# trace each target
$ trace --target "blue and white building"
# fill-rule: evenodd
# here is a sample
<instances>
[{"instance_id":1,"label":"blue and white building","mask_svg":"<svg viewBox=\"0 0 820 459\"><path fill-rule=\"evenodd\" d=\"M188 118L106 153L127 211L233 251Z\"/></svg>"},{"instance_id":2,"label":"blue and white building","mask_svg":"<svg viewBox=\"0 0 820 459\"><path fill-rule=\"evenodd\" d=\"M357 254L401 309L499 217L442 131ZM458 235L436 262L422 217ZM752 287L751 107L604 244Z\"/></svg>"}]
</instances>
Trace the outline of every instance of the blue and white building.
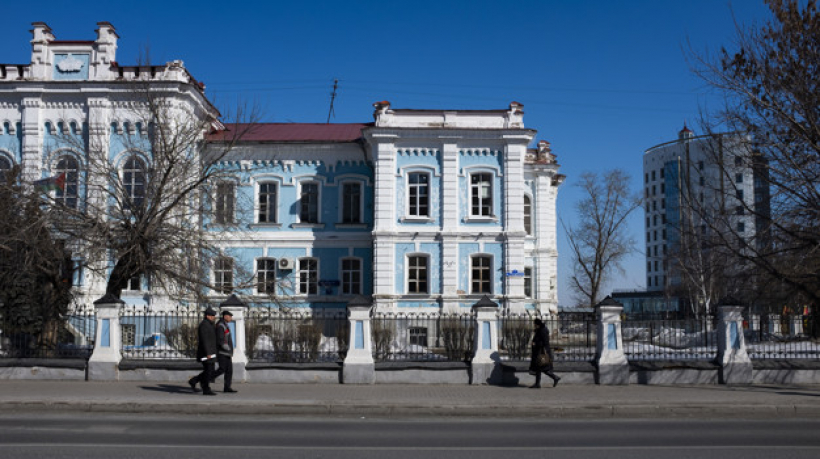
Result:
<instances>
[{"instance_id":1,"label":"blue and white building","mask_svg":"<svg viewBox=\"0 0 820 459\"><path fill-rule=\"evenodd\" d=\"M355 294L372 295L377 311L457 311L488 295L508 310L536 309L545 313L557 313L556 196L563 179L548 141L536 142L536 131L523 125L523 105L516 102L501 110L422 110L394 108L384 100L374 104L373 121L348 124L265 123L255 126L234 151L219 164L221 180L216 186L214 218L203 221L208 230L220 234L221 255L210 261L214 302L236 292L247 302L265 304L275 300L313 308L342 308ZM67 172L66 205L81 205L87 198L88 152L48 147L55 132L76 136L78 145L104 145L108 158L126 171L139 161L151 162L150 154L130 154L117 137L127 134L147 135L145 120L125 118L116 108L129 100L127 81L138 79L172 94L173 103L198 117L218 117L202 86L179 61L152 67L123 67L116 61L117 35L112 24L101 22L94 41L59 41L45 23L33 23L32 62L20 65L0 64L0 170L22 165L25 181ZM104 280L80 271L75 282L80 293L93 300L104 293ZM156 295L144 280L122 294L127 303L150 302ZM240 271L252 273L252 281L237 278ZM219 142L218 132L210 141Z\"/></svg>"}]
</instances>

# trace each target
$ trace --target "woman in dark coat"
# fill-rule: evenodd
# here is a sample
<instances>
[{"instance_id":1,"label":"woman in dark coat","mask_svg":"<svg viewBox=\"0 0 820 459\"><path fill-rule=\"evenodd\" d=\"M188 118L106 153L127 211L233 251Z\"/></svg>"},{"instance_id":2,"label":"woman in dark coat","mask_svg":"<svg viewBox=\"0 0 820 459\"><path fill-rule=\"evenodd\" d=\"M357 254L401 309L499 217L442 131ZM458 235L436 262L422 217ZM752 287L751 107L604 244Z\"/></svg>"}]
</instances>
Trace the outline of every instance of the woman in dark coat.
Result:
<instances>
[{"instance_id":1,"label":"woman in dark coat","mask_svg":"<svg viewBox=\"0 0 820 459\"><path fill-rule=\"evenodd\" d=\"M553 387L555 387L561 378L553 373L553 354L550 345L549 336L549 332L545 325L541 319L534 319L535 331L532 343L532 354L530 366L530 372L535 374L536 379L534 384L529 388L541 388L541 372L553 379ZM550 357L550 361L546 366L538 367L538 356L545 350Z\"/></svg>"}]
</instances>

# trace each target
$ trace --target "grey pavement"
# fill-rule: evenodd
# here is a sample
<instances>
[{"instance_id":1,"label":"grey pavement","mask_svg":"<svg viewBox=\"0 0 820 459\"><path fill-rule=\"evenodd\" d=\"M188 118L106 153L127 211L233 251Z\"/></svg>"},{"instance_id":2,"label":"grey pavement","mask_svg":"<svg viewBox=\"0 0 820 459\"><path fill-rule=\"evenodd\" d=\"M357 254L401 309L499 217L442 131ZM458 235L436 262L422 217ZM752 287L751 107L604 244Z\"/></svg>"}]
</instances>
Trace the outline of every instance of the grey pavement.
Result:
<instances>
[{"instance_id":1,"label":"grey pavement","mask_svg":"<svg viewBox=\"0 0 820 459\"><path fill-rule=\"evenodd\" d=\"M706 385L684 386L631 385L627 386L563 385L542 388L454 385L410 385L260 384L237 384L238 393L208 397L193 393L185 382L114 382L2 380L0 384L0 413L39 412L65 413L70 412L182 414L208 414L316 416L415 417L440 416L518 418L542 417L549 418L743 418L751 419L820 417L820 386L759 385L741 386Z\"/></svg>"}]
</instances>

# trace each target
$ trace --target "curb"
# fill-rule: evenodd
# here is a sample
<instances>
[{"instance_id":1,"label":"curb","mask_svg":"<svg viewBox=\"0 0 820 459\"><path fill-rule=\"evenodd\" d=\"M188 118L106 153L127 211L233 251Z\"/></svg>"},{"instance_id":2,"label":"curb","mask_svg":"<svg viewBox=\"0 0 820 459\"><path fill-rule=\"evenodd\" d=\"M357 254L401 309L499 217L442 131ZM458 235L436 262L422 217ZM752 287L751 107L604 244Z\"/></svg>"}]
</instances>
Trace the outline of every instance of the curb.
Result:
<instances>
[{"instance_id":1,"label":"curb","mask_svg":"<svg viewBox=\"0 0 820 459\"><path fill-rule=\"evenodd\" d=\"M497 405L482 406L470 405L425 405L403 404L385 405L373 404L325 403L276 403L272 404L244 403L219 404L209 403L161 403L29 400L0 402L0 412L5 413L74 413L200 415L214 414L233 415L343 416L359 416L397 418L429 417L502 418L602 419L611 418L738 418L751 419L820 418L820 408L812 405L760 405L708 404L698 405L686 404L664 405L647 404L623 405L559 405L540 407L516 407Z\"/></svg>"}]
</instances>

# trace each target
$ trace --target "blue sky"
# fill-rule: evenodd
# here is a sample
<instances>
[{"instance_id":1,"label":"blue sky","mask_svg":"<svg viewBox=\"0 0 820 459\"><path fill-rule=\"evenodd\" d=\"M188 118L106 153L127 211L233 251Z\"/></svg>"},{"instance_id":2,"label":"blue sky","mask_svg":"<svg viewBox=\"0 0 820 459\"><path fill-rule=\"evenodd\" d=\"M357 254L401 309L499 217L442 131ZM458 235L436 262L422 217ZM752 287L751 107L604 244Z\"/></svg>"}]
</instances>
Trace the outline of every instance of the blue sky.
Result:
<instances>
[{"instance_id":1,"label":"blue sky","mask_svg":"<svg viewBox=\"0 0 820 459\"><path fill-rule=\"evenodd\" d=\"M0 25L0 63L29 63L31 21L46 21L60 40L92 40L97 21L111 21L120 36L117 60L124 65L133 64L148 45L153 63L181 59L196 78L207 84L207 94L221 106L232 106L238 98L261 103L267 122L325 122L334 78L340 81L333 122L370 122L373 102L387 99L397 108L500 109L515 101L525 104L525 125L538 130L538 139L549 140L568 179L559 193L559 216L572 223L579 191L573 186L582 172L622 168L633 176L633 189L639 190L644 149L675 138L684 121L695 124L700 108L715 103L715 98L691 72L685 50L703 51L733 44L735 21L749 25L769 18L763 0L613 1L399 1L179 2L58 2L42 1L4 4ZM609 288L636 289L645 287L642 212L636 212L629 225L639 248L625 263L626 272L614 279ZM567 280L572 268L563 232L559 229L559 304L574 304Z\"/></svg>"}]
</instances>

